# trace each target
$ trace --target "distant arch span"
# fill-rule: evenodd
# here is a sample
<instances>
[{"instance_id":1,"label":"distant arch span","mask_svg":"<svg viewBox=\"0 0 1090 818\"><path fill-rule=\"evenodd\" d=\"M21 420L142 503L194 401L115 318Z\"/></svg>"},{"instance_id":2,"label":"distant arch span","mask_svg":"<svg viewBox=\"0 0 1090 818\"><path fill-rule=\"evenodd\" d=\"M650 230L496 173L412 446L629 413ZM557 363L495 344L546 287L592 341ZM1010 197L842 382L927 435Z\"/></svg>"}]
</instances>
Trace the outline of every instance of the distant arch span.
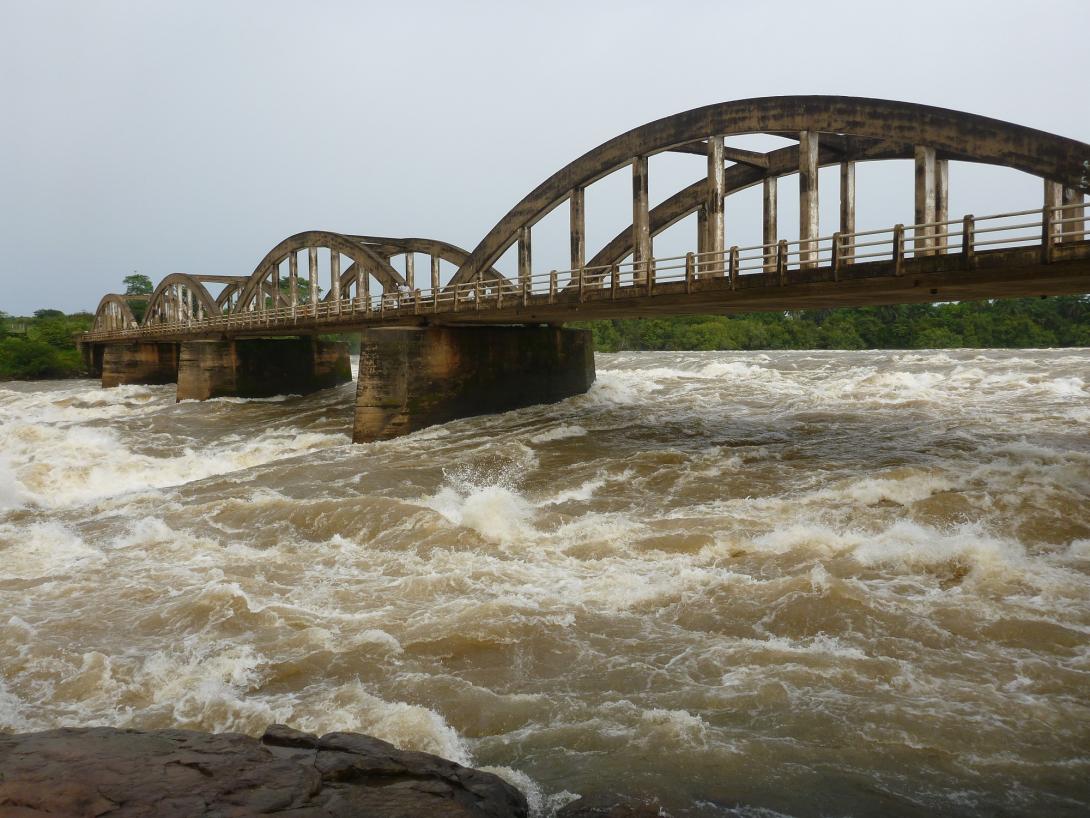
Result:
<instances>
[{"instance_id":1,"label":"distant arch span","mask_svg":"<svg viewBox=\"0 0 1090 818\"><path fill-rule=\"evenodd\" d=\"M164 323L214 315L219 312L215 301L198 277L187 273L171 273L161 280L149 298L143 322L145 326L157 323Z\"/></svg>"},{"instance_id":2,"label":"distant arch span","mask_svg":"<svg viewBox=\"0 0 1090 818\"><path fill-rule=\"evenodd\" d=\"M138 327L138 323L128 302L131 296L116 294L106 294L100 301L94 314L93 331L130 329Z\"/></svg>"}]
</instances>

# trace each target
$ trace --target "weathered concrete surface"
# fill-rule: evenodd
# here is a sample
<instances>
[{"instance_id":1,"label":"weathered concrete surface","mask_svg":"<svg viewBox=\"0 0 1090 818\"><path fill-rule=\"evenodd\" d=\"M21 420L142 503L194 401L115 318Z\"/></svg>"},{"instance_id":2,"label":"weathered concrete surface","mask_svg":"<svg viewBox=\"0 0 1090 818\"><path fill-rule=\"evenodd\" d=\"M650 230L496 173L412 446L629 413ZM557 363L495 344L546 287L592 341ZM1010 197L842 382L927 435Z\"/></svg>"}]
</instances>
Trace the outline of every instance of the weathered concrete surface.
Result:
<instances>
[{"instance_id":1,"label":"weathered concrete surface","mask_svg":"<svg viewBox=\"0 0 1090 818\"><path fill-rule=\"evenodd\" d=\"M755 133L844 135L876 145L899 143L909 146L923 144L935 149L941 159L964 158L1013 168L1075 186L1084 175L1083 163L1090 154L1083 143L1006 122L947 109L887 100L832 96L782 96L731 101L701 107L650 122L618 136L585 153L540 184L509 211L478 244L451 281L472 282L481 270L496 263L522 228L536 223L569 195L572 188L591 184L633 160L712 136ZM810 162L795 151L796 165L786 172L795 172ZM707 181L703 178L699 183L698 205L704 204ZM774 172L758 168L754 184ZM837 152L836 164L846 158L865 158ZM629 236L642 233L639 229L629 229Z\"/></svg>"},{"instance_id":2,"label":"weathered concrete surface","mask_svg":"<svg viewBox=\"0 0 1090 818\"><path fill-rule=\"evenodd\" d=\"M352 380L348 348L346 343L321 341L307 338L246 339L227 341L187 341L180 345L177 400L193 399L200 400L216 397L266 397L279 394L305 394L334 386Z\"/></svg>"},{"instance_id":3,"label":"weathered concrete surface","mask_svg":"<svg viewBox=\"0 0 1090 818\"><path fill-rule=\"evenodd\" d=\"M130 342L126 343L111 343L104 345L101 360L102 387L106 388L130 384L163 384L176 382L178 375L178 344L169 342Z\"/></svg>"},{"instance_id":4,"label":"weathered concrete surface","mask_svg":"<svg viewBox=\"0 0 1090 818\"><path fill-rule=\"evenodd\" d=\"M84 369L90 377L102 377L103 361L105 349L104 345L84 342L77 342L77 348L79 352Z\"/></svg>"},{"instance_id":5,"label":"weathered concrete surface","mask_svg":"<svg viewBox=\"0 0 1090 818\"><path fill-rule=\"evenodd\" d=\"M368 330L362 335L353 438L356 443L390 438L458 418L498 412L535 404L552 402L588 391L595 378L592 337L589 331L542 327L489 327L444 327Z\"/></svg>"},{"instance_id":6,"label":"weathered concrete surface","mask_svg":"<svg viewBox=\"0 0 1090 818\"><path fill-rule=\"evenodd\" d=\"M522 794L496 776L465 767L426 753L402 751L383 741L361 734L335 733L319 737L274 724L260 740L239 734L211 734L179 730L139 731L104 728L64 729L32 734L0 736L0 814L7 818L42 818L46 816L132 818L193 818L197 816L246 816L272 814L302 818L339 818L348 816L494 818L527 816L527 806Z\"/></svg>"}]
</instances>

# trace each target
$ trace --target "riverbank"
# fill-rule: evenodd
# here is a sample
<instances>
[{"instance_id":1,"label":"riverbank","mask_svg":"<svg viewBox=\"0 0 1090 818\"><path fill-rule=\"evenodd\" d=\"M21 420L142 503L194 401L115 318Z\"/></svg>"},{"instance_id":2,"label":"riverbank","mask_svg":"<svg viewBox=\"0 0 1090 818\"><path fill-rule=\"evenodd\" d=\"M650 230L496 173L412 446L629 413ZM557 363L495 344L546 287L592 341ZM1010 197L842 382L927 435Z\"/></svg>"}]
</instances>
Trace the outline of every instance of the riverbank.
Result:
<instances>
[{"instance_id":1,"label":"riverbank","mask_svg":"<svg viewBox=\"0 0 1090 818\"><path fill-rule=\"evenodd\" d=\"M88 312L68 315L56 310L40 310L33 316L13 319L0 312L0 381L31 380L49 380L86 377L86 371L75 344L75 335L89 330L94 320Z\"/></svg>"}]
</instances>

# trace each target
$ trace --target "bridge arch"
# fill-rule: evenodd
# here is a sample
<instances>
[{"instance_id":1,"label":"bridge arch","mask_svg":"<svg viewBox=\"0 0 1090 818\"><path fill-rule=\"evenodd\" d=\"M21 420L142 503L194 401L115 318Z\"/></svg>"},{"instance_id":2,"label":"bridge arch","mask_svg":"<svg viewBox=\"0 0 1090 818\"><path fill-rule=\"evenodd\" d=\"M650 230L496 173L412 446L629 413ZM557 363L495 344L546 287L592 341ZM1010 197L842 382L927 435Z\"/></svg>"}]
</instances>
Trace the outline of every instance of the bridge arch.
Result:
<instances>
[{"instance_id":1,"label":"bridge arch","mask_svg":"<svg viewBox=\"0 0 1090 818\"><path fill-rule=\"evenodd\" d=\"M440 240L415 237L400 238L373 236L354 235L348 237L365 245L392 267L392 257L420 253L431 257L431 268L424 290L438 283L439 261L445 261L459 268L467 261L470 255L464 248ZM356 277L357 263L352 263L341 275L341 293L359 296L356 291L359 281ZM486 282L509 283L508 279L492 266L482 272L481 279ZM426 281L413 270L414 287L418 287ZM408 287L409 271L413 266L406 260L405 282ZM332 294L330 290L322 300L329 300Z\"/></svg>"},{"instance_id":2,"label":"bridge arch","mask_svg":"<svg viewBox=\"0 0 1090 818\"><path fill-rule=\"evenodd\" d=\"M179 321L216 315L220 312L215 301L198 277L187 273L171 273L162 279L149 297L143 322L144 326Z\"/></svg>"},{"instance_id":3,"label":"bridge arch","mask_svg":"<svg viewBox=\"0 0 1090 818\"><path fill-rule=\"evenodd\" d=\"M771 180L799 172L799 146L790 146L762 154L764 160L758 165L738 163L726 168L724 174L724 194L727 196ZM651 237L657 236L681 220L704 207L708 182L702 178L685 187L649 210L649 228ZM823 147L819 148L818 167L828 167L850 162L914 159L914 145L884 140L877 143L847 152ZM629 227L620 232L587 261L587 267L596 267L617 264L634 252L633 228Z\"/></svg>"},{"instance_id":4,"label":"bridge arch","mask_svg":"<svg viewBox=\"0 0 1090 818\"><path fill-rule=\"evenodd\" d=\"M338 265L340 256L347 256L351 261L351 266L356 266L376 279L385 291L404 285L405 281L401 274L372 249L352 236L326 231L311 230L296 234L283 240L265 255L243 286L239 287L239 295L231 311L239 312L262 307L264 299L258 296L274 294L274 303L278 306L287 305L288 300L279 288L279 267L285 259L298 258L298 254L306 249L309 256L321 248L328 249ZM339 286L345 276L337 269L335 277L331 277L328 297L343 297Z\"/></svg>"},{"instance_id":5,"label":"bridge arch","mask_svg":"<svg viewBox=\"0 0 1090 818\"><path fill-rule=\"evenodd\" d=\"M1090 147L1084 143L995 119L936 107L879 99L830 96L784 96L749 99L704 106L648 123L603 143L556 172L515 205L481 240L458 271L451 283L471 282L518 241L520 277L530 273L530 228L566 200L572 203L572 267L583 266L583 193L586 187L628 164L633 167L634 213L630 254L650 257L651 216L647 204L647 157L666 151L708 154L709 176L656 208L659 231L703 206L714 223L705 233L713 239L716 219L721 220L727 173L732 173L735 189L797 171L816 191L816 175L819 165L865 159L914 157L929 175L933 210L935 164L954 159L1009 167L1037 176L1054 186L1054 197L1063 189L1081 194L1086 188ZM766 134L799 138L800 146L766 154L724 148L722 138L748 134ZM626 240L617 239L592 258L597 262L616 259ZM816 238L816 196L809 229L802 229L804 239ZM737 162L724 172L723 161ZM720 168L715 175L712 156Z\"/></svg>"},{"instance_id":6,"label":"bridge arch","mask_svg":"<svg viewBox=\"0 0 1090 818\"><path fill-rule=\"evenodd\" d=\"M95 311L92 331L110 331L132 329L139 326L128 302L129 296L118 294L106 294L100 301Z\"/></svg>"},{"instance_id":7,"label":"bridge arch","mask_svg":"<svg viewBox=\"0 0 1090 818\"><path fill-rule=\"evenodd\" d=\"M225 284L215 298L215 302L218 314L229 311L235 300L249 279L247 276L218 276L215 281Z\"/></svg>"}]
</instances>

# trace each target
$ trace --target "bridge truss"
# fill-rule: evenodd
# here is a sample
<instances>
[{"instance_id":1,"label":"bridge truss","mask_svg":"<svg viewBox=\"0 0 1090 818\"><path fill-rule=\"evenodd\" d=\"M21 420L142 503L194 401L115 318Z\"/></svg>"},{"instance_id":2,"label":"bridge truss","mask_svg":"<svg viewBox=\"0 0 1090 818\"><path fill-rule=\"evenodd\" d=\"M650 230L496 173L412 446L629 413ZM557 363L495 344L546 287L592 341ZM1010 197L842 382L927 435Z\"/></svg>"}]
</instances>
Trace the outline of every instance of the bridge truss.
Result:
<instances>
[{"instance_id":1,"label":"bridge truss","mask_svg":"<svg viewBox=\"0 0 1090 818\"><path fill-rule=\"evenodd\" d=\"M558 171L518 202L471 251L433 239L400 239L309 230L284 240L265 255L249 276L168 275L155 288L142 323L137 324L123 296L104 296L87 342L133 338L173 339L256 334L303 334L350 326L441 323L560 323L567 320L692 312L720 312L1090 292L1090 243L1086 242L1084 200L1090 169L1090 145L1018 125L945 109L884 100L812 96L753 99L706 106L652 122L609 140ZM948 212L950 160L990 164L1021 170L1044 180L1041 205L1019 212L951 219ZM864 231L855 228L855 167L858 162L911 158L915 165L915 224ZM587 188L627 165L632 175L632 224L587 259L584 198ZM707 174L651 208L648 197L648 158L663 152L699 154L707 158ZM533 269L532 228L566 201L570 218L570 268L559 272ZM763 243L745 247L727 246L723 205L728 195L760 185L763 199ZM839 167L840 229L823 236L818 222L818 170L829 165ZM778 181L789 174L799 175L800 239L789 242L778 237ZM695 212L698 232L692 253L656 258L652 245L657 235ZM725 139L749 133L791 137L797 144L764 153L732 148ZM510 248L517 247L517 274L506 278L494 266ZM413 260L418 252L431 257L430 279L418 287ZM329 286L319 297L318 253L328 254ZM443 261L457 269L446 285L439 280ZM216 298L204 286L213 282L225 285ZM306 259L306 276L300 276L300 258Z\"/></svg>"}]
</instances>

